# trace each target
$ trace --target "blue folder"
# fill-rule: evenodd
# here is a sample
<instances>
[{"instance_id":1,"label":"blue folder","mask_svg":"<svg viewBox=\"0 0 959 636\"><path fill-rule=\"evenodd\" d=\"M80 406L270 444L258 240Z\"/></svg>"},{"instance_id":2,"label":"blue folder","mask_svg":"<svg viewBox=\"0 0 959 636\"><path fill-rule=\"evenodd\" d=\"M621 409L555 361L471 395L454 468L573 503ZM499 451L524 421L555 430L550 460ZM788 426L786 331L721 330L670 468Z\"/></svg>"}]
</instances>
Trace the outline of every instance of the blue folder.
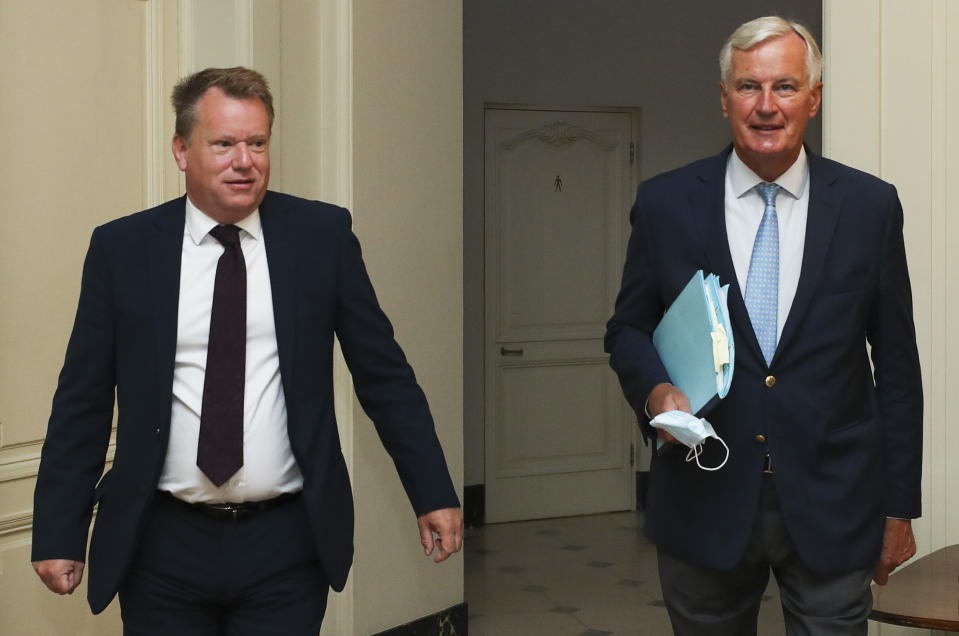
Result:
<instances>
[{"instance_id":1,"label":"blue folder","mask_svg":"<svg viewBox=\"0 0 959 636\"><path fill-rule=\"evenodd\" d=\"M673 384L689 398L691 410L697 417L702 417L727 395L732 381L735 358L735 350L727 303L728 285L720 286L718 276L698 270L665 313L653 334L653 343Z\"/></svg>"}]
</instances>

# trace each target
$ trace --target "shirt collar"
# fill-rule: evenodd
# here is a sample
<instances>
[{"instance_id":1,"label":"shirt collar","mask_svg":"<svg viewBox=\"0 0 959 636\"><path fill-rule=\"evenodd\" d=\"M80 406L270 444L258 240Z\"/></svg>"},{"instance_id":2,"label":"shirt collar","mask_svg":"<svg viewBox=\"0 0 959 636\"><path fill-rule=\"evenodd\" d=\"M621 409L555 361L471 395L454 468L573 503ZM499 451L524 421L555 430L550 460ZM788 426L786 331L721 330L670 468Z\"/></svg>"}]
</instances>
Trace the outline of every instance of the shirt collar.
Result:
<instances>
[{"instance_id":1,"label":"shirt collar","mask_svg":"<svg viewBox=\"0 0 959 636\"><path fill-rule=\"evenodd\" d=\"M187 230L194 244L199 245L204 238L208 235L211 229L220 224L208 216L193 203L187 195L186 202L186 222ZM234 224L243 230L255 240L259 240L261 229L258 207L251 214Z\"/></svg>"},{"instance_id":2,"label":"shirt collar","mask_svg":"<svg viewBox=\"0 0 959 636\"><path fill-rule=\"evenodd\" d=\"M801 147L799 155L793 164L781 175L774 182L781 186L782 190L788 193L796 199L801 198L808 186L808 162L804 147ZM733 193L737 198L741 198L763 180L741 161L734 149L727 163L727 172L733 189Z\"/></svg>"}]
</instances>

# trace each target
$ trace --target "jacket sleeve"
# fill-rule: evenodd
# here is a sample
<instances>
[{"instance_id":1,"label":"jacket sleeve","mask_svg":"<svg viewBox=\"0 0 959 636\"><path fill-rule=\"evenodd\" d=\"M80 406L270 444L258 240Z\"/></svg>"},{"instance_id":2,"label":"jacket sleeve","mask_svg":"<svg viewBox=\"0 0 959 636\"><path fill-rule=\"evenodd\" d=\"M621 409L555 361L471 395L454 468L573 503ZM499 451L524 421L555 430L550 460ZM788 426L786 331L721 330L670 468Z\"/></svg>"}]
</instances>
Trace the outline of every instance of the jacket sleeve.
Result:
<instances>
[{"instance_id":1,"label":"jacket sleeve","mask_svg":"<svg viewBox=\"0 0 959 636\"><path fill-rule=\"evenodd\" d=\"M43 446L34 497L32 560L56 559L85 560L86 543L94 501L94 488L103 471L113 418L115 390L115 347L110 275L100 229L93 233L83 268L80 296L74 324L54 398L46 436Z\"/></svg>"},{"instance_id":2,"label":"jacket sleeve","mask_svg":"<svg viewBox=\"0 0 959 636\"><path fill-rule=\"evenodd\" d=\"M921 483L923 400L920 367L912 308L912 298L903 237L903 210L893 187L889 198L883 240L878 289L870 316L867 337L870 343L879 413L883 434L883 460L886 474L885 493L886 516L899 518L915 518L921 515Z\"/></svg>"}]
</instances>

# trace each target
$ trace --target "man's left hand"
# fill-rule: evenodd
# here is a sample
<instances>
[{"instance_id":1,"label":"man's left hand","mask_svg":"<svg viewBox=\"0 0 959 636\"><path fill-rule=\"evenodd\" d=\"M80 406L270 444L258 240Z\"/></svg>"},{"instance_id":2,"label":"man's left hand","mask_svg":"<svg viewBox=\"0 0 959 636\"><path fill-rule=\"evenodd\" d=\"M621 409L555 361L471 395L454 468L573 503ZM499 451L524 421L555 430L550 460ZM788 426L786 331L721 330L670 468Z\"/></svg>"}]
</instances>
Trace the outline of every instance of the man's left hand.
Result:
<instances>
[{"instance_id":1,"label":"man's left hand","mask_svg":"<svg viewBox=\"0 0 959 636\"><path fill-rule=\"evenodd\" d=\"M446 559L452 554L459 551L462 546L464 529L462 508L446 508L432 511L417 518L422 544L427 556L433 554L435 548L434 562L440 562ZM434 538L434 533L440 536Z\"/></svg>"},{"instance_id":2,"label":"man's left hand","mask_svg":"<svg viewBox=\"0 0 959 636\"><path fill-rule=\"evenodd\" d=\"M910 520L887 518L880 557L873 579L878 585L886 585L890 573L916 553L916 546Z\"/></svg>"}]
</instances>

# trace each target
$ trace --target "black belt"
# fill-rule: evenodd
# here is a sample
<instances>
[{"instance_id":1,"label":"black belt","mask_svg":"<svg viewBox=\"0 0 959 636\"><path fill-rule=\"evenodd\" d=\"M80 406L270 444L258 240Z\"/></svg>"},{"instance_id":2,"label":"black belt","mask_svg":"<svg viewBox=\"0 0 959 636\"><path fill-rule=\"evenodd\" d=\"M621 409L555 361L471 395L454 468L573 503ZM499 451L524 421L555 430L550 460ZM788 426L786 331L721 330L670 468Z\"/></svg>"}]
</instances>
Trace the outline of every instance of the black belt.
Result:
<instances>
[{"instance_id":1,"label":"black belt","mask_svg":"<svg viewBox=\"0 0 959 636\"><path fill-rule=\"evenodd\" d=\"M162 498L214 519L236 521L253 517L267 510L287 503L301 496L300 492L282 494L272 499L252 502L230 503L195 503L187 502L177 498L167 491L158 491L158 495Z\"/></svg>"}]
</instances>

